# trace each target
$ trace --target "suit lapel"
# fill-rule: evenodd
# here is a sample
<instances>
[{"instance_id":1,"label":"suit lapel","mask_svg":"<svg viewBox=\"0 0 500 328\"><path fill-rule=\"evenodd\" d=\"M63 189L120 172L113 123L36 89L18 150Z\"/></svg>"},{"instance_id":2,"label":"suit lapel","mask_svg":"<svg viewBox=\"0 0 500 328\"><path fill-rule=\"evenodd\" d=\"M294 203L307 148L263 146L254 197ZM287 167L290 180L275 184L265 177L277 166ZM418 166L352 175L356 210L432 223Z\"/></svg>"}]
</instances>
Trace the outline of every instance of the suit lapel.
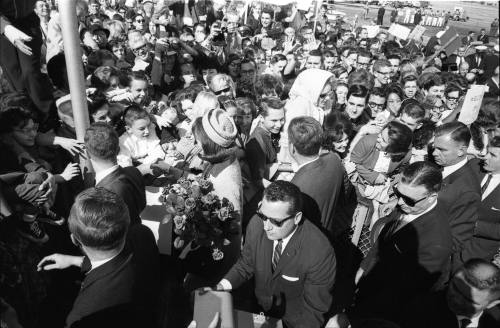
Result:
<instances>
[{"instance_id":1,"label":"suit lapel","mask_svg":"<svg viewBox=\"0 0 500 328\"><path fill-rule=\"evenodd\" d=\"M281 255L280 259L274 272L272 278L275 279L280 273L283 268L293 259L297 252L300 243L301 231L304 224L300 224L283 251ZM271 260L272 256L274 250L272 248L271 253ZM271 261L268 262L271 263Z\"/></svg>"}]
</instances>

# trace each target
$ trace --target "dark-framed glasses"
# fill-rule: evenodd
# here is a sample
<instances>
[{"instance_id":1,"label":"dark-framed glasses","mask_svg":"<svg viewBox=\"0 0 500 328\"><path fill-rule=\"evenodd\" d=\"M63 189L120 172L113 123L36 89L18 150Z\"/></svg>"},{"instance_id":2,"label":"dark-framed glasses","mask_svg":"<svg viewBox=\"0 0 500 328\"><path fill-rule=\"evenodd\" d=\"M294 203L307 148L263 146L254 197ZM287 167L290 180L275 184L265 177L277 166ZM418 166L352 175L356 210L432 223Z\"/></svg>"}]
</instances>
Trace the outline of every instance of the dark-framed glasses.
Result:
<instances>
[{"instance_id":1,"label":"dark-framed glasses","mask_svg":"<svg viewBox=\"0 0 500 328\"><path fill-rule=\"evenodd\" d=\"M217 95L222 95L220 94L228 92L232 89L230 87L226 87L226 88L216 91L214 91L214 94Z\"/></svg>"},{"instance_id":2,"label":"dark-framed glasses","mask_svg":"<svg viewBox=\"0 0 500 328\"><path fill-rule=\"evenodd\" d=\"M430 196L428 195L420 199L416 200L415 200L399 192L400 191L396 188L393 188L393 189L395 196L399 198L400 199L402 199L405 204L411 207L413 207L420 202L428 198Z\"/></svg>"},{"instance_id":3,"label":"dark-framed glasses","mask_svg":"<svg viewBox=\"0 0 500 328\"><path fill-rule=\"evenodd\" d=\"M271 218L263 214L260 210L260 205L256 213L259 218L263 221L268 221L273 225L277 227L282 227L285 222L295 217L296 215L297 214L293 214L284 218L279 219L273 218Z\"/></svg>"}]
</instances>

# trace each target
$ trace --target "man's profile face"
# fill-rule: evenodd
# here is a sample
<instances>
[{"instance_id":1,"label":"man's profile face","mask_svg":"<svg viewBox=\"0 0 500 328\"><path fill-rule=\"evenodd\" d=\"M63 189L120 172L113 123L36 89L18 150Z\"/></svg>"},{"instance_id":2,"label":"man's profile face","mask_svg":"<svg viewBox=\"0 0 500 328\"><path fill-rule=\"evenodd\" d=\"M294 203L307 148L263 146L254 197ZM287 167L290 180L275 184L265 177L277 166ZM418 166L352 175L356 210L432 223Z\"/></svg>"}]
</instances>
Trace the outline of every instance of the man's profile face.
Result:
<instances>
[{"instance_id":1,"label":"man's profile face","mask_svg":"<svg viewBox=\"0 0 500 328\"><path fill-rule=\"evenodd\" d=\"M490 146L489 148L488 146L488 151L483 161L483 167L485 171L495 173L500 173L500 147L494 147Z\"/></svg>"},{"instance_id":2,"label":"man's profile face","mask_svg":"<svg viewBox=\"0 0 500 328\"><path fill-rule=\"evenodd\" d=\"M487 309L493 301L492 296L489 290L481 290L473 286L467 282L463 271L459 271L452 279L449 285L446 296L448 305L451 311L457 315L462 315L467 317L471 317Z\"/></svg>"},{"instance_id":3,"label":"man's profile face","mask_svg":"<svg viewBox=\"0 0 500 328\"><path fill-rule=\"evenodd\" d=\"M416 186L400 182L396 187L399 194L403 196L398 198L398 205L403 212L407 214L411 214L415 215L423 212L428 209L432 202L430 201L432 196L424 186Z\"/></svg>"},{"instance_id":4,"label":"man's profile face","mask_svg":"<svg viewBox=\"0 0 500 328\"><path fill-rule=\"evenodd\" d=\"M290 212L290 205L288 202L278 201L267 201L265 197L263 198L259 211L265 216L271 218L275 220L283 223L281 227L279 227L267 220L263 222L263 227L267 237L271 240L279 240L285 238L292 233L296 226L295 220L296 221L295 217L289 218L293 213Z\"/></svg>"},{"instance_id":5,"label":"man's profile face","mask_svg":"<svg viewBox=\"0 0 500 328\"><path fill-rule=\"evenodd\" d=\"M435 137L434 142L434 147L433 154L436 164L444 167L452 165L458 163L462 159L463 155L462 145L453 140L449 134L444 135Z\"/></svg>"}]
</instances>

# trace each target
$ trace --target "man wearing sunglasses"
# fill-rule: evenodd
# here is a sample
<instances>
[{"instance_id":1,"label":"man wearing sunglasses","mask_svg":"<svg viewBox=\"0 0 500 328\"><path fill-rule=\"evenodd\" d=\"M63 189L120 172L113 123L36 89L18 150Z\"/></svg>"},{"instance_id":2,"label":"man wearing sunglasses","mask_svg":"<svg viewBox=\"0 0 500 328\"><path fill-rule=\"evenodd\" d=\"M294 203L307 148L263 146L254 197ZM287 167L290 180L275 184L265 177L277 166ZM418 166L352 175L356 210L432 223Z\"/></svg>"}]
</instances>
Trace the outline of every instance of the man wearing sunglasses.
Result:
<instances>
[{"instance_id":1,"label":"man wearing sunglasses","mask_svg":"<svg viewBox=\"0 0 500 328\"><path fill-rule=\"evenodd\" d=\"M388 216L377 222L372 231L380 231L375 243L362 263L356 277L358 288L355 305L348 313L351 318L378 318L388 320L403 325L405 317L400 314L409 307L417 296L428 292L439 285L440 278L446 272L452 250L452 238L445 211L438 203L438 195L442 182L442 176L438 167L428 162L414 162L404 169L400 182L394 186L394 192L397 198L397 208Z\"/></svg>"},{"instance_id":2,"label":"man wearing sunglasses","mask_svg":"<svg viewBox=\"0 0 500 328\"><path fill-rule=\"evenodd\" d=\"M275 181L267 187L256 214L251 220L247 228L245 243L241 257L217 286L217 290L228 290L236 288L253 277L255 281L255 293L259 306L251 311L263 312L275 318L281 318L287 327L320 328L324 323L324 313L328 311L332 300L331 289L335 280L336 264L334 251L328 240L318 228L302 215L302 195L298 187L288 181Z\"/></svg>"}]
</instances>

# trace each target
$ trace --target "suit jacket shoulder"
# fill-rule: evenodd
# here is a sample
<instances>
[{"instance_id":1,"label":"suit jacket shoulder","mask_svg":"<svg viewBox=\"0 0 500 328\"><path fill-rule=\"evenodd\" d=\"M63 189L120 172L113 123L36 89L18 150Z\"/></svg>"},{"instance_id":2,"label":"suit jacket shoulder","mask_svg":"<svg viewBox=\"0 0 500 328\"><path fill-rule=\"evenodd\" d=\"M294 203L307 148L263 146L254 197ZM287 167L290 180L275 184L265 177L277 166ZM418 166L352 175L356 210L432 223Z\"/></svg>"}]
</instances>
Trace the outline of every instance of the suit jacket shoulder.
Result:
<instances>
[{"instance_id":1,"label":"suit jacket shoulder","mask_svg":"<svg viewBox=\"0 0 500 328\"><path fill-rule=\"evenodd\" d=\"M89 316L114 307L121 307L126 310L132 307L130 305L133 301L133 296L134 276L132 262L132 253L123 251L108 262L88 272L82 283L80 291L75 301L72 309L66 320L67 327L71 327L76 322L83 320ZM121 314L126 316L126 313Z\"/></svg>"}]
</instances>

